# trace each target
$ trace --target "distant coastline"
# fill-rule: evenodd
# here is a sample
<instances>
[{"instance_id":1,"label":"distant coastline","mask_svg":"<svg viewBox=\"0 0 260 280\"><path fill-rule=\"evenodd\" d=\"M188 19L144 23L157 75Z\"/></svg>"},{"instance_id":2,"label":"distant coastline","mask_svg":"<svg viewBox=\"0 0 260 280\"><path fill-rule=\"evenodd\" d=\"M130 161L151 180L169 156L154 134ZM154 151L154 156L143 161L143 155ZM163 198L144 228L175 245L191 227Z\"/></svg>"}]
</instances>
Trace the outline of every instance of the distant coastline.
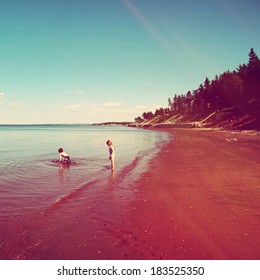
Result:
<instances>
[{"instance_id":1,"label":"distant coastline","mask_svg":"<svg viewBox=\"0 0 260 280\"><path fill-rule=\"evenodd\" d=\"M96 126L128 126L132 124L132 122L103 122L101 123L94 123L91 125Z\"/></svg>"},{"instance_id":2,"label":"distant coastline","mask_svg":"<svg viewBox=\"0 0 260 280\"><path fill-rule=\"evenodd\" d=\"M2 126L90 126L93 124L89 123L79 123L71 124L67 123L57 124L40 124L34 123L36 124L0 124L0 128Z\"/></svg>"}]
</instances>

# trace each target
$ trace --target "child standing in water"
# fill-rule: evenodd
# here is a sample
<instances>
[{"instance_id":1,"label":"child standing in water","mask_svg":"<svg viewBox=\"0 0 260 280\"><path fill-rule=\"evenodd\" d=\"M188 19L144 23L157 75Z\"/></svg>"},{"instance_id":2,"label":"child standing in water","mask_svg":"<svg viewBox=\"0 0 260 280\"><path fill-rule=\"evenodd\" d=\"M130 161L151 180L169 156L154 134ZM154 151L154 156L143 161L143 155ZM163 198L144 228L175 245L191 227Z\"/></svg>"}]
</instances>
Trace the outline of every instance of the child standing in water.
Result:
<instances>
[{"instance_id":1,"label":"child standing in water","mask_svg":"<svg viewBox=\"0 0 260 280\"><path fill-rule=\"evenodd\" d=\"M111 140L107 140L107 141L106 143L109 148L109 153L110 157L109 155L109 159L111 162L111 170L114 171L114 165L115 151L113 146Z\"/></svg>"},{"instance_id":2,"label":"child standing in water","mask_svg":"<svg viewBox=\"0 0 260 280\"><path fill-rule=\"evenodd\" d=\"M70 162L70 157L64 152L62 148L59 148L58 151L60 155L60 159L59 162L62 163L70 163L71 161Z\"/></svg>"}]
</instances>

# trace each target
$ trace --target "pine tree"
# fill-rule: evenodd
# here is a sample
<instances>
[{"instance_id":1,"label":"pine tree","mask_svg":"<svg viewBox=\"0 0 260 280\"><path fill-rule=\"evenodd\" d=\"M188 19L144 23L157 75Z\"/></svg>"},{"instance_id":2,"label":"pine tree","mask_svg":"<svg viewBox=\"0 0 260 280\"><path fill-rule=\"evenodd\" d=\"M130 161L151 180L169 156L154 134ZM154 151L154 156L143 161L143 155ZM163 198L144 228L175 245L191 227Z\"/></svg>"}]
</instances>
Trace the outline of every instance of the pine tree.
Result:
<instances>
[{"instance_id":1,"label":"pine tree","mask_svg":"<svg viewBox=\"0 0 260 280\"><path fill-rule=\"evenodd\" d=\"M260 66L260 61L253 48L251 48L249 55L249 60L248 65L249 71L252 70L259 70Z\"/></svg>"},{"instance_id":2,"label":"pine tree","mask_svg":"<svg viewBox=\"0 0 260 280\"><path fill-rule=\"evenodd\" d=\"M249 56L249 60L247 65L248 67L247 75L245 79L245 83L244 92L249 102L253 99L258 98L260 98L260 61L253 48L250 51Z\"/></svg>"}]
</instances>

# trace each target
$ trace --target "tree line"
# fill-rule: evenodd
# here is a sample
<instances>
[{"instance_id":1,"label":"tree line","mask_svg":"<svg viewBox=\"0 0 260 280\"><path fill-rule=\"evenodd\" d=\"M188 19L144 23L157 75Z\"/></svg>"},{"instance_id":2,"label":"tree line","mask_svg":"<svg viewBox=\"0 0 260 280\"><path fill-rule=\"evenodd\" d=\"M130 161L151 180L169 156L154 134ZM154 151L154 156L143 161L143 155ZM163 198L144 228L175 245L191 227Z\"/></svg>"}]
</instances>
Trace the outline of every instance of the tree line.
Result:
<instances>
[{"instance_id":1,"label":"tree line","mask_svg":"<svg viewBox=\"0 0 260 280\"><path fill-rule=\"evenodd\" d=\"M260 61L253 48L249 51L249 59L247 64L240 64L237 69L232 72L226 71L220 75L216 75L214 79L210 80L206 76L204 83L200 84L199 88L181 95L175 94L173 98L168 98L168 107L156 109L154 113L150 111L144 113L134 120L137 121L149 120L157 116L166 119L172 116L179 114L189 119L203 118L204 117L215 111L220 111L226 109L232 110L232 113L236 116L240 116L253 113L259 113L260 109Z\"/></svg>"}]
</instances>

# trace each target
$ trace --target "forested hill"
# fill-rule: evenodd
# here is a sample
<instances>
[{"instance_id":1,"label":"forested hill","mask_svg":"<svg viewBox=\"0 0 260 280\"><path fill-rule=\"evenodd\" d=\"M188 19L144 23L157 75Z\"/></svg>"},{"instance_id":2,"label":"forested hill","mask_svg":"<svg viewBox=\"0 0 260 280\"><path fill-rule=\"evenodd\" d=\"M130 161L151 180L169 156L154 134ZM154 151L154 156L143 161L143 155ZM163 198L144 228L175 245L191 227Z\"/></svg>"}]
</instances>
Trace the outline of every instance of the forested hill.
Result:
<instances>
[{"instance_id":1,"label":"forested hill","mask_svg":"<svg viewBox=\"0 0 260 280\"><path fill-rule=\"evenodd\" d=\"M249 60L247 64L239 65L237 69L232 72L227 71L218 76L216 75L214 79L210 80L206 77L204 82L196 90L190 91L182 95L176 95L172 98L168 98L168 108L159 108L154 112L145 112L140 116L135 119L135 125L141 125L150 124L154 125L171 124L183 124L215 127L215 126L233 129L255 129L260 130L260 60L252 48L249 53Z\"/></svg>"}]
</instances>

